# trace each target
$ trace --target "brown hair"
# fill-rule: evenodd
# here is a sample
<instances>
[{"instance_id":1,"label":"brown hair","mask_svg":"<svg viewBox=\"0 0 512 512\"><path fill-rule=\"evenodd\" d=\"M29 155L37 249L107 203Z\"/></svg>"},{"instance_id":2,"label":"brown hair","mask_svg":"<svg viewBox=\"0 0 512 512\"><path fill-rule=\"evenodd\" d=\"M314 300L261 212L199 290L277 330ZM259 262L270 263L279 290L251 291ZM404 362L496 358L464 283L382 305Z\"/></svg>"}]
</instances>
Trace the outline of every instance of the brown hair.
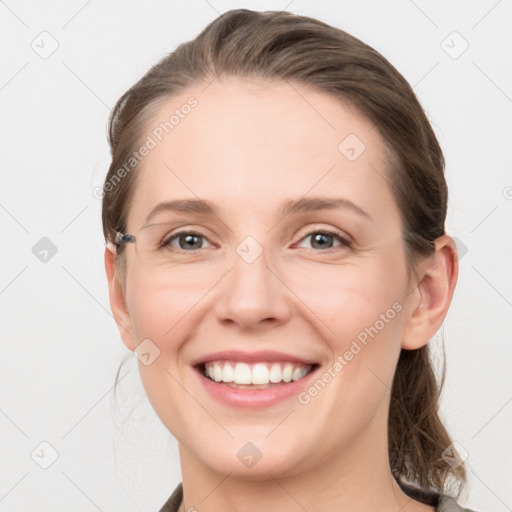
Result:
<instances>
[{"instance_id":1,"label":"brown hair","mask_svg":"<svg viewBox=\"0 0 512 512\"><path fill-rule=\"evenodd\" d=\"M111 182L117 171L138 147L147 122L163 101L191 86L223 76L292 81L308 85L352 105L374 124L387 146L389 169L387 181L392 190L401 214L403 238L409 273L414 273L418 261L434 252L434 241L445 233L444 227L447 209L447 188L445 179L443 154L428 120L410 85L396 69L378 52L350 34L315 19L286 12L256 12L244 9L227 11L208 25L194 40L184 43L154 66L119 99L111 114L109 132L112 160L105 183ZM444 378L444 364L438 384L427 345L419 349L401 351L394 378L389 412L388 431L390 465L395 478L403 478L445 493L449 483L457 483L460 492L466 478L464 466L452 467L443 460L442 453L452 442L439 416L439 398ZM135 183L136 173L130 172L115 186L104 189L102 217L105 240L114 242L116 231L125 232L127 215ZM122 283L123 253L120 247L116 265Z\"/></svg>"}]
</instances>

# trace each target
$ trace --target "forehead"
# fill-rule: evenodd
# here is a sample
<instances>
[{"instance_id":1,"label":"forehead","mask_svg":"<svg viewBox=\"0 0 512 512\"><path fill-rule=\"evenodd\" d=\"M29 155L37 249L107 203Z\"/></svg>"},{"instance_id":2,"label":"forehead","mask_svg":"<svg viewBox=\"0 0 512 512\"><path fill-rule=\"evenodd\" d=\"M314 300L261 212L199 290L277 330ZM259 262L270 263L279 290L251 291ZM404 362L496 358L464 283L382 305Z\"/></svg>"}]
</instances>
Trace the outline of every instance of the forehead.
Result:
<instances>
[{"instance_id":1,"label":"forehead","mask_svg":"<svg viewBox=\"0 0 512 512\"><path fill-rule=\"evenodd\" d=\"M377 218L384 208L397 220L397 209L386 181L386 158L383 142L376 128L352 106L332 96L301 84L284 81L253 80L229 78L224 80L216 79L209 86L198 85L164 101L147 124L142 138L151 148L138 165L136 187L129 215L129 225L137 225L136 219L140 219L160 201L198 197L214 200L224 209L238 212L269 208L286 199L298 198L308 193L316 196L343 195Z\"/></svg>"}]
</instances>

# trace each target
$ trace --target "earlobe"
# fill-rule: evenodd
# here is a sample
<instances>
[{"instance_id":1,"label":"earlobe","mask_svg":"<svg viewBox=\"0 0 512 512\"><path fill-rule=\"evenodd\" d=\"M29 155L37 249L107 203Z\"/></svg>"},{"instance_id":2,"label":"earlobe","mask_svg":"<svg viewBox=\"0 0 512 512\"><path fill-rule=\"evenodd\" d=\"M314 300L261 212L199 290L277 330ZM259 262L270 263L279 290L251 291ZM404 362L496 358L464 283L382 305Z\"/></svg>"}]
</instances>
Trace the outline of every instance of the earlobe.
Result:
<instances>
[{"instance_id":1,"label":"earlobe","mask_svg":"<svg viewBox=\"0 0 512 512\"><path fill-rule=\"evenodd\" d=\"M132 351L135 349L135 345L132 333L131 322L130 315L126 305L125 294L116 272L115 251L108 246L105 249L105 267L108 281L110 306L115 320L121 335L123 341L127 348Z\"/></svg>"},{"instance_id":2,"label":"earlobe","mask_svg":"<svg viewBox=\"0 0 512 512\"><path fill-rule=\"evenodd\" d=\"M444 235L435 241L435 253L426 259L421 268L421 276L416 288L410 295L410 302L409 314L405 328L402 343L402 348L409 350L417 349L427 344L435 335L440 328L449 309L458 277L458 261L456 245L452 238L448 235Z\"/></svg>"}]
</instances>

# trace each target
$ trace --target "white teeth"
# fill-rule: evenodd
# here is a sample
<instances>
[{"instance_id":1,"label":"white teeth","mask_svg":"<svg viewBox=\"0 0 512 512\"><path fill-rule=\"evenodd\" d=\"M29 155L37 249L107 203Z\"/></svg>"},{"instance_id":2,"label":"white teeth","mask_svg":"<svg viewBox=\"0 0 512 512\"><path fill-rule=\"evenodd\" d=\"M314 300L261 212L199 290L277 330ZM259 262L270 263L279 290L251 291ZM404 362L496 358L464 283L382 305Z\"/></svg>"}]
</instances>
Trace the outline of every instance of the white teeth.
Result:
<instances>
[{"instance_id":1,"label":"white teeth","mask_svg":"<svg viewBox=\"0 0 512 512\"><path fill-rule=\"evenodd\" d=\"M282 377L282 372L281 367L279 364L275 363L270 367L269 381L273 383L277 383L281 381Z\"/></svg>"},{"instance_id":2,"label":"white teeth","mask_svg":"<svg viewBox=\"0 0 512 512\"><path fill-rule=\"evenodd\" d=\"M214 365L213 370L213 377L216 382L218 382L222 380L222 371L220 366L216 365Z\"/></svg>"},{"instance_id":3,"label":"white teeth","mask_svg":"<svg viewBox=\"0 0 512 512\"><path fill-rule=\"evenodd\" d=\"M233 382L234 380L234 370L232 366L230 365L224 365L224 367L222 373L222 381L225 382Z\"/></svg>"},{"instance_id":4,"label":"white teeth","mask_svg":"<svg viewBox=\"0 0 512 512\"><path fill-rule=\"evenodd\" d=\"M216 382L221 382L250 385L262 385L283 382L287 383L301 379L308 374L313 365L305 365L298 363L256 363L250 365L242 362L222 361L212 361L205 364L205 372L208 377Z\"/></svg>"},{"instance_id":5,"label":"white teeth","mask_svg":"<svg viewBox=\"0 0 512 512\"><path fill-rule=\"evenodd\" d=\"M292 379L293 367L293 365L289 364L287 364L284 368L282 375L283 375L282 378L284 381L285 382L289 383Z\"/></svg>"},{"instance_id":6,"label":"white teeth","mask_svg":"<svg viewBox=\"0 0 512 512\"><path fill-rule=\"evenodd\" d=\"M265 384L269 383L269 371L265 363L258 363L253 367L252 371L252 375L251 384Z\"/></svg>"},{"instance_id":7,"label":"white teeth","mask_svg":"<svg viewBox=\"0 0 512 512\"><path fill-rule=\"evenodd\" d=\"M304 368L296 368L293 370L292 379L294 381L298 380L301 378L305 376Z\"/></svg>"},{"instance_id":8,"label":"white teeth","mask_svg":"<svg viewBox=\"0 0 512 512\"><path fill-rule=\"evenodd\" d=\"M239 384L251 384L251 370L248 364L242 363L238 363L235 368L234 373L234 383ZM214 367L219 365L215 364L214 363Z\"/></svg>"}]
</instances>

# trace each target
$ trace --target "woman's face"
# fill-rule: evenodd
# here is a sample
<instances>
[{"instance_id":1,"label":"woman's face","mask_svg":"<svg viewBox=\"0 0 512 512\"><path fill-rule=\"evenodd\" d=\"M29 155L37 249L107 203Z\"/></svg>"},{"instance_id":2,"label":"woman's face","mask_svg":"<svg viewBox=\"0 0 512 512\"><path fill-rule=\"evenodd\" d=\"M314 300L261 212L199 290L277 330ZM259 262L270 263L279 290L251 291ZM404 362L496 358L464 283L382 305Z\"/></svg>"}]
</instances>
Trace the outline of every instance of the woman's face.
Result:
<instances>
[{"instance_id":1,"label":"woman's face","mask_svg":"<svg viewBox=\"0 0 512 512\"><path fill-rule=\"evenodd\" d=\"M294 474L345 454L356 463L360 447L384 447L391 385L409 310L408 282L399 211L387 182L384 146L378 131L354 109L329 96L297 84L232 80L195 87L167 101L153 118L143 139L149 149L136 170L138 174L127 223L128 232L137 236L137 244L127 244L126 303L130 334L123 332L124 343L139 354L141 378L152 406L170 432L179 440L182 459L194 467L255 479ZM241 376L256 365L264 362L247 378L266 378L265 368L279 380L299 361L314 363L313 372L298 380L251 390L207 379L196 364L212 359L219 362L217 374L230 376L225 361ZM159 205L177 200L208 201L218 210L180 211L160 206L149 222L148 215ZM150 243L166 237L170 245L155 250ZM192 95L198 103L190 108L183 107ZM179 232L193 232L188 236L168 237ZM236 353L215 355L222 350Z\"/></svg>"}]
</instances>

